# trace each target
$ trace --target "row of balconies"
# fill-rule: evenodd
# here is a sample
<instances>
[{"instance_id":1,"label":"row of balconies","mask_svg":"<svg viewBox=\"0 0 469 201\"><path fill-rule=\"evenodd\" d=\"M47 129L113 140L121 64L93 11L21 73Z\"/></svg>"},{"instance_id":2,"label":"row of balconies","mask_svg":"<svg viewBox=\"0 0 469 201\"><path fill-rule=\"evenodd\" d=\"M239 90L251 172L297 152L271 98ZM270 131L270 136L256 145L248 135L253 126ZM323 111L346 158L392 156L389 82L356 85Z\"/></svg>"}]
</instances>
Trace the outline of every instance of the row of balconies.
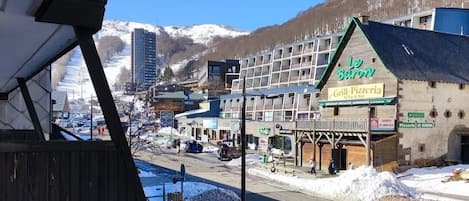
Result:
<instances>
[{"instance_id":1,"label":"row of balconies","mask_svg":"<svg viewBox=\"0 0 469 201\"><path fill-rule=\"evenodd\" d=\"M279 59L286 58L302 54L307 54L313 52L331 51L336 48L340 39L341 35L335 35L329 37L317 39L313 41L309 41L279 48L273 50L273 53L268 53L244 59L241 60L241 68L251 67L254 66L271 63L273 58L275 60Z\"/></svg>"}]
</instances>

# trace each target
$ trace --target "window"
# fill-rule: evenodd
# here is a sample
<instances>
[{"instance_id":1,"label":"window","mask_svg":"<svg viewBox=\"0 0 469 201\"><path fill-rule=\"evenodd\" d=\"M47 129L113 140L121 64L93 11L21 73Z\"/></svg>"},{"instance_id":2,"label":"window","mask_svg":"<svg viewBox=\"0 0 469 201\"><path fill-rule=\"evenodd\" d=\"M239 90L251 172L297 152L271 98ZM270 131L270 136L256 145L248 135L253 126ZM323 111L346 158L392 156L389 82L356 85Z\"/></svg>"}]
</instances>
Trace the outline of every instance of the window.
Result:
<instances>
[{"instance_id":1,"label":"window","mask_svg":"<svg viewBox=\"0 0 469 201\"><path fill-rule=\"evenodd\" d=\"M263 119L263 112L256 112L256 120L258 121L262 121Z\"/></svg>"},{"instance_id":2,"label":"window","mask_svg":"<svg viewBox=\"0 0 469 201\"><path fill-rule=\"evenodd\" d=\"M308 120L309 114L307 113L299 113L298 116L298 118L296 119L301 120Z\"/></svg>"},{"instance_id":3,"label":"window","mask_svg":"<svg viewBox=\"0 0 469 201\"><path fill-rule=\"evenodd\" d=\"M271 112L264 112L264 121L273 121L273 112L269 111Z\"/></svg>"},{"instance_id":4,"label":"window","mask_svg":"<svg viewBox=\"0 0 469 201\"><path fill-rule=\"evenodd\" d=\"M432 88L436 88L436 82L434 81L429 81L429 86Z\"/></svg>"},{"instance_id":5,"label":"window","mask_svg":"<svg viewBox=\"0 0 469 201\"><path fill-rule=\"evenodd\" d=\"M292 121L293 119L293 111L285 111L285 121Z\"/></svg>"},{"instance_id":6,"label":"window","mask_svg":"<svg viewBox=\"0 0 469 201\"><path fill-rule=\"evenodd\" d=\"M370 107L370 111L368 112L370 112L370 116L371 118L375 118L376 116L376 108L374 107Z\"/></svg>"},{"instance_id":7,"label":"window","mask_svg":"<svg viewBox=\"0 0 469 201\"><path fill-rule=\"evenodd\" d=\"M430 112L430 117L434 118L437 117L437 113L438 114L435 108L433 108Z\"/></svg>"},{"instance_id":8,"label":"window","mask_svg":"<svg viewBox=\"0 0 469 201\"><path fill-rule=\"evenodd\" d=\"M465 88L465 84L459 84L459 89L462 90Z\"/></svg>"},{"instance_id":9,"label":"window","mask_svg":"<svg viewBox=\"0 0 469 201\"><path fill-rule=\"evenodd\" d=\"M425 144L419 144L418 147L419 152L424 152L425 150Z\"/></svg>"},{"instance_id":10,"label":"window","mask_svg":"<svg viewBox=\"0 0 469 201\"><path fill-rule=\"evenodd\" d=\"M273 116L273 121L283 121L282 117L283 119L282 112L280 111L274 111Z\"/></svg>"},{"instance_id":11,"label":"window","mask_svg":"<svg viewBox=\"0 0 469 201\"><path fill-rule=\"evenodd\" d=\"M432 16L430 15L428 16L424 16L419 18L419 23L422 24L430 23L432 19Z\"/></svg>"},{"instance_id":12,"label":"window","mask_svg":"<svg viewBox=\"0 0 469 201\"><path fill-rule=\"evenodd\" d=\"M335 106L333 110L335 110L333 112L334 116L338 116L339 114L339 107Z\"/></svg>"},{"instance_id":13,"label":"window","mask_svg":"<svg viewBox=\"0 0 469 201\"><path fill-rule=\"evenodd\" d=\"M459 110L458 112L458 116L461 120L462 119L465 117L465 113L464 110Z\"/></svg>"},{"instance_id":14,"label":"window","mask_svg":"<svg viewBox=\"0 0 469 201\"><path fill-rule=\"evenodd\" d=\"M218 81L216 80L221 80L221 67L219 66L210 66L209 69L209 80L213 80Z\"/></svg>"},{"instance_id":15,"label":"window","mask_svg":"<svg viewBox=\"0 0 469 201\"><path fill-rule=\"evenodd\" d=\"M446 110L444 114L444 115L446 118L450 118L452 114L450 110Z\"/></svg>"}]
</instances>

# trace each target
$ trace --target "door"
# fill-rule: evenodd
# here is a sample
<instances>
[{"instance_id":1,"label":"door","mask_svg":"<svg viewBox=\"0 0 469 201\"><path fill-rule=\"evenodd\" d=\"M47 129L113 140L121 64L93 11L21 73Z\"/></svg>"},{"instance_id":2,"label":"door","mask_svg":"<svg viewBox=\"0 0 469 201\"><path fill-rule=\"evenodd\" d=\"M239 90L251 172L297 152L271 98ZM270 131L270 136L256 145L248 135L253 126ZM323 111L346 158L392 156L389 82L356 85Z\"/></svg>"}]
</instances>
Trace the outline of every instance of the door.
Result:
<instances>
[{"instance_id":1,"label":"door","mask_svg":"<svg viewBox=\"0 0 469 201\"><path fill-rule=\"evenodd\" d=\"M469 136L461 136L461 160L463 164L469 164Z\"/></svg>"},{"instance_id":2,"label":"door","mask_svg":"<svg viewBox=\"0 0 469 201\"><path fill-rule=\"evenodd\" d=\"M333 149L332 152L332 158L334 159L336 166L338 170L346 170L347 166L346 167L347 158L346 160L347 153L346 155L347 151L346 149Z\"/></svg>"}]
</instances>

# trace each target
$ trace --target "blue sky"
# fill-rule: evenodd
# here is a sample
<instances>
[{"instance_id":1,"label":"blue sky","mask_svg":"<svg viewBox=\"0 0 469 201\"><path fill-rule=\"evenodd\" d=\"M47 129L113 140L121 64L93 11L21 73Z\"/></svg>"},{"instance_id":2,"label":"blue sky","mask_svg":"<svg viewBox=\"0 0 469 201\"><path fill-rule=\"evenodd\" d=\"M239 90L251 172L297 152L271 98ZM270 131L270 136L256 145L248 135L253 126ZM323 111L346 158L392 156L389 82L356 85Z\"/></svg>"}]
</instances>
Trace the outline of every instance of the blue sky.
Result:
<instances>
[{"instance_id":1,"label":"blue sky","mask_svg":"<svg viewBox=\"0 0 469 201\"><path fill-rule=\"evenodd\" d=\"M177 26L190 26L196 24L204 24L209 23L227 25L240 30L248 31L252 31L260 27L277 24L281 24L294 17L300 12L305 10L319 3L323 2L323 0L108 0L106 8L105 19L109 19L133 21L154 24L162 26L174 25Z\"/></svg>"}]
</instances>

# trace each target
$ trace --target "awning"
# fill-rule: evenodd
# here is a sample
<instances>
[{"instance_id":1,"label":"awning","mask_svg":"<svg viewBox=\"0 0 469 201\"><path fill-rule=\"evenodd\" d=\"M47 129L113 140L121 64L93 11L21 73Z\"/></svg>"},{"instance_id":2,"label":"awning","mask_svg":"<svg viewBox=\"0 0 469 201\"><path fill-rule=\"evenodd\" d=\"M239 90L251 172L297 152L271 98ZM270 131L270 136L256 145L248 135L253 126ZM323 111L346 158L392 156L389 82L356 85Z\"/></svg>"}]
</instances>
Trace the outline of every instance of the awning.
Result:
<instances>
[{"instance_id":1,"label":"awning","mask_svg":"<svg viewBox=\"0 0 469 201\"><path fill-rule=\"evenodd\" d=\"M335 106L343 106L362 105L368 105L368 104L372 105L381 104L391 104L395 98L396 97L383 97L385 98L368 99L348 100L332 101L322 100L318 101L320 106L324 107Z\"/></svg>"}]
</instances>

